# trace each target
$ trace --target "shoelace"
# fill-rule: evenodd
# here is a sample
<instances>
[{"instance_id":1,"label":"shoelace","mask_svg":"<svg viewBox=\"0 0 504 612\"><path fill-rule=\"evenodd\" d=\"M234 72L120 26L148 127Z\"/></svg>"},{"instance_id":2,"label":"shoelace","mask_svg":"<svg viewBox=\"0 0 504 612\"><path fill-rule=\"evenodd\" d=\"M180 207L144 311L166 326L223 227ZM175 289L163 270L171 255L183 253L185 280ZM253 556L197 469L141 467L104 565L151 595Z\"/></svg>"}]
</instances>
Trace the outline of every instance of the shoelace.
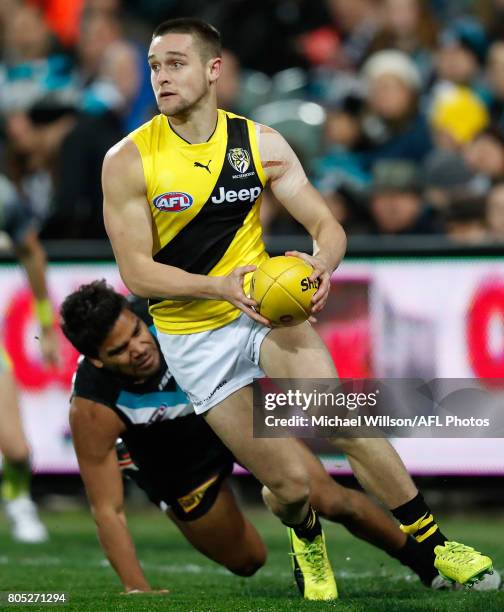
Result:
<instances>
[{"instance_id":1,"label":"shoelace","mask_svg":"<svg viewBox=\"0 0 504 612\"><path fill-rule=\"evenodd\" d=\"M318 583L326 581L326 571L324 551L321 543L314 541L306 545L305 550L301 552L292 552L288 554L295 557L304 557L310 566L310 573L313 577L314 581Z\"/></svg>"},{"instance_id":2,"label":"shoelace","mask_svg":"<svg viewBox=\"0 0 504 612\"><path fill-rule=\"evenodd\" d=\"M473 548L456 542L445 544L445 550L440 553L440 556L446 559L449 558L454 565L461 565L466 564L469 562L474 562L480 553Z\"/></svg>"}]
</instances>

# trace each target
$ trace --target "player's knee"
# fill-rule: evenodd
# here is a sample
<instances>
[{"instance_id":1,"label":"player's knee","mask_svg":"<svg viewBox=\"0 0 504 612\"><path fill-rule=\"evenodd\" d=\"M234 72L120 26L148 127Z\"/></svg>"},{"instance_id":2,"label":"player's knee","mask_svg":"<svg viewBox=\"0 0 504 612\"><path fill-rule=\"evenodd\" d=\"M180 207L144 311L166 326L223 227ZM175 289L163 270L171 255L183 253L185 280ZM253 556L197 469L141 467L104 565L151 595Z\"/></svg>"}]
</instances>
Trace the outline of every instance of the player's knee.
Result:
<instances>
[{"instance_id":1,"label":"player's knee","mask_svg":"<svg viewBox=\"0 0 504 612\"><path fill-rule=\"evenodd\" d=\"M242 577L251 577L260 569L265 565L267 555L265 546L258 548L251 552L237 563L228 565L228 569L235 574Z\"/></svg>"},{"instance_id":2,"label":"player's knee","mask_svg":"<svg viewBox=\"0 0 504 612\"><path fill-rule=\"evenodd\" d=\"M258 559L252 559L247 562L240 567L238 571L235 571L236 574L242 577L250 577L254 575L260 569L265 565L265 561Z\"/></svg>"},{"instance_id":3,"label":"player's knee","mask_svg":"<svg viewBox=\"0 0 504 612\"><path fill-rule=\"evenodd\" d=\"M255 574L265 564L267 556L267 550L264 543L254 528L247 522L242 538L238 538L233 549L239 554L233 560L226 564L227 568L235 574L244 577L249 577Z\"/></svg>"}]
</instances>

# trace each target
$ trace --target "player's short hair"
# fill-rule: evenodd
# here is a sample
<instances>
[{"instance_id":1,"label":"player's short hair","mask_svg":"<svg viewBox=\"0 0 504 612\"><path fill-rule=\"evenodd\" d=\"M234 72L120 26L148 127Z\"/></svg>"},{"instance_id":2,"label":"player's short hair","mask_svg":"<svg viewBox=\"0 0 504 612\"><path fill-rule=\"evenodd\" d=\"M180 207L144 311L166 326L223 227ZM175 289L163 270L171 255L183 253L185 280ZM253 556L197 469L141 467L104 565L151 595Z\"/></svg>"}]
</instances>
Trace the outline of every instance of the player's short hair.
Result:
<instances>
[{"instance_id":1,"label":"player's short hair","mask_svg":"<svg viewBox=\"0 0 504 612\"><path fill-rule=\"evenodd\" d=\"M68 295L62 304L60 310L62 331L75 348L86 357L97 358L100 348L124 309L130 309L130 305L125 297L117 292L102 279L80 286L78 290Z\"/></svg>"},{"instance_id":2,"label":"player's short hair","mask_svg":"<svg viewBox=\"0 0 504 612\"><path fill-rule=\"evenodd\" d=\"M191 34L196 39L201 56L204 61L216 57L221 57L222 51L221 37L219 31L212 25L202 20L195 18L187 18L179 18L167 20L158 25L153 32L152 39L170 33Z\"/></svg>"}]
</instances>

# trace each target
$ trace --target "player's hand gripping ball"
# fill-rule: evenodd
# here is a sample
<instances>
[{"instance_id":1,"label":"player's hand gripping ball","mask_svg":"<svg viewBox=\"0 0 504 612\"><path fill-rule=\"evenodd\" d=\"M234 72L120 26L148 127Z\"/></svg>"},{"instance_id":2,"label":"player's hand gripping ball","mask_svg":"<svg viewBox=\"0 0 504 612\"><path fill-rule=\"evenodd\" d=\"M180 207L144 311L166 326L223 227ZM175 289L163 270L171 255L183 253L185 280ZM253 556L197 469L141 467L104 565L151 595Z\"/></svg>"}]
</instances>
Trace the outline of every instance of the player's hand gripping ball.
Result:
<instances>
[{"instance_id":1,"label":"player's hand gripping ball","mask_svg":"<svg viewBox=\"0 0 504 612\"><path fill-rule=\"evenodd\" d=\"M298 257L288 256L279 256L268 259L252 275L250 297L257 302L256 311L270 321L273 326L293 326L301 323L309 318L311 311L311 300L319 286L319 280L311 281L309 277L313 272L313 268Z\"/></svg>"}]
</instances>

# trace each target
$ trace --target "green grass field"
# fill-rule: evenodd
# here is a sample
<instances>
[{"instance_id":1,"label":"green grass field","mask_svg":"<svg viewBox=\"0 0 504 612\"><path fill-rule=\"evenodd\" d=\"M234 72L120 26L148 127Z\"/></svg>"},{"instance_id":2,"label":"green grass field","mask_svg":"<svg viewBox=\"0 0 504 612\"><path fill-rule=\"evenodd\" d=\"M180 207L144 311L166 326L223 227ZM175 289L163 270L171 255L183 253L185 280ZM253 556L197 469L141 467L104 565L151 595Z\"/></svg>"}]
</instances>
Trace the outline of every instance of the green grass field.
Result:
<instances>
[{"instance_id":1,"label":"green grass field","mask_svg":"<svg viewBox=\"0 0 504 612\"><path fill-rule=\"evenodd\" d=\"M82 511L45 514L44 518L51 532L51 543L38 546L19 545L11 541L5 521L0 521L0 591L66 591L70 597L70 602L62 606L30 606L29 609L116 611L164 610L206 612L321 610L404 612L408 611L457 612L462 610L491 612L504 609L504 592L494 593L459 592L455 593L434 593L425 588L404 568L384 554L353 538L341 527L326 523L326 533L341 598L335 603L307 602L299 598L290 573L285 530L264 511L255 510L249 514L268 544L269 563L251 579L237 578L191 549L170 521L154 510L129 514L129 521L145 571L154 587L171 589L168 595L146 595L122 596L117 578L105 561L95 537L94 526L88 512ZM504 570L504 539L502 522L495 518L480 517L476 519L442 519L443 529L454 539L458 538L492 555L497 569Z\"/></svg>"}]
</instances>

